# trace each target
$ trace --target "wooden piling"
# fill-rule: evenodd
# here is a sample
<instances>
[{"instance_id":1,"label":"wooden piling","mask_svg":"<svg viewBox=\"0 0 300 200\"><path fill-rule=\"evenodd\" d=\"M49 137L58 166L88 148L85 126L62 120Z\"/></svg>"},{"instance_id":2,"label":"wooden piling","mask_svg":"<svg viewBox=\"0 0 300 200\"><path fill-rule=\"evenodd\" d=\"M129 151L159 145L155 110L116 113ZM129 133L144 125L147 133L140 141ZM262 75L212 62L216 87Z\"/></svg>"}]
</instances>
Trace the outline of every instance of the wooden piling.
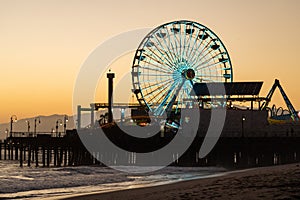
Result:
<instances>
[{"instance_id":1,"label":"wooden piling","mask_svg":"<svg viewBox=\"0 0 300 200\"><path fill-rule=\"evenodd\" d=\"M64 150L64 166L68 165L67 164L67 153L68 151L66 147Z\"/></svg>"},{"instance_id":2,"label":"wooden piling","mask_svg":"<svg viewBox=\"0 0 300 200\"><path fill-rule=\"evenodd\" d=\"M42 147L42 166L45 167L45 147Z\"/></svg>"},{"instance_id":3,"label":"wooden piling","mask_svg":"<svg viewBox=\"0 0 300 200\"><path fill-rule=\"evenodd\" d=\"M10 155L11 155L10 152L10 144L7 144L7 150L8 160L11 160Z\"/></svg>"},{"instance_id":4,"label":"wooden piling","mask_svg":"<svg viewBox=\"0 0 300 200\"><path fill-rule=\"evenodd\" d=\"M30 167L31 165L31 147L29 144L28 149L28 157L27 155L28 159L27 162L27 166Z\"/></svg>"},{"instance_id":5,"label":"wooden piling","mask_svg":"<svg viewBox=\"0 0 300 200\"><path fill-rule=\"evenodd\" d=\"M62 166L63 156L63 149L64 148L60 147L60 151L59 162L59 166Z\"/></svg>"},{"instance_id":6,"label":"wooden piling","mask_svg":"<svg viewBox=\"0 0 300 200\"><path fill-rule=\"evenodd\" d=\"M24 146L23 149L23 160L26 161L26 146Z\"/></svg>"},{"instance_id":7,"label":"wooden piling","mask_svg":"<svg viewBox=\"0 0 300 200\"><path fill-rule=\"evenodd\" d=\"M18 160L18 145L16 145L15 148L15 160Z\"/></svg>"},{"instance_id":8,"label":"wooden piling","mask_svg":"<svg viewBox=\"0 0 300 200\"><path fill-rule=\"evenodd\" d=\"M20 167L23 167L23 148L21 143L20 148Z\"/></svg>"},{"instance_id":9,"label":"wooden piling","mask_svg":"<svg viewBox=\"0 0 300 200\"><path fill-rule=\"evenodd\" d=\"M8 159L7 158L7 144L5 140L4 145L4 160Z\"/></svg>"},{"instance_id":10,"label":"wooden piling","mask_svg":"<svg viewBox=\"0 0 300 200\"><path fill-rule=\"evenodd\" d=\"M54 165L56 168L57 164L57 149L58 148L54 147Z\"/></svg>"},{"instance_id":11,"label":"wooden piling","mask_svg":"<svg viewBox=\"0 0 300 200\"><path fill-rule=\"evenodd\" d=\"M13 149L14 151L13 145L14 144L10 143L10 153L11 155L10 156L11 160L14 160Z\"/></svg>"},{"instance_id":12,"label":"wooden piling","mask_svg":"<svg viewBox=\"0 0 300 200\"><path fill-rule=\"evenodd\" d=\"M49 147L47 149L47 167L51 166L50 165L50 151L51 151Z\"/></svg>"},{"instance_id":13,"label":"wooden piling","mask_svg":"<svg viewBox=\"0 0 300 200\"><path fill-rule=\"evenodd\" d=\"M32 151L32 156L31 161L34 162L35 160L35 148L33 146Z\"/></svg>"},{"instance_id":14,"label":"wooden piling","mask_svg":"<svg viewBox=\"0 0 300 200\"><path fill-rule=\"evenodd\" d=\"M39 164L38 159L38 149L39 151L38 146L36 146L35 149L35 163L36 163L35 165L37 168Z\"/></svg>"}]
</instances>

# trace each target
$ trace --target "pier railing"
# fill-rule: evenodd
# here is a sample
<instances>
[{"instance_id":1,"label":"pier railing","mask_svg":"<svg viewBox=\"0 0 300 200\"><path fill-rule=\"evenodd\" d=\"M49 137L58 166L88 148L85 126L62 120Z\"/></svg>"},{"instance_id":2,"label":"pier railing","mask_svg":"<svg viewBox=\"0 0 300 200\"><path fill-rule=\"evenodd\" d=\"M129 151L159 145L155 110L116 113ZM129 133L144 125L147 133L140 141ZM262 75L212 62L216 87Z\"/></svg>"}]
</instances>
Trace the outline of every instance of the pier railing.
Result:
<instances>
[{"instance_id":1,"label":"pier railing","mask_svg":"<svg viewBox=\"0 0 300 200\"><path fill-rule=\"evenodd\" d=\"M8 137L8 138L13 137L35 137L44 136L46 135L52 137L64 137L66 134L63 132L57 132L59 133L55 132L12 132Z\"/></svg>"}]
</instances>

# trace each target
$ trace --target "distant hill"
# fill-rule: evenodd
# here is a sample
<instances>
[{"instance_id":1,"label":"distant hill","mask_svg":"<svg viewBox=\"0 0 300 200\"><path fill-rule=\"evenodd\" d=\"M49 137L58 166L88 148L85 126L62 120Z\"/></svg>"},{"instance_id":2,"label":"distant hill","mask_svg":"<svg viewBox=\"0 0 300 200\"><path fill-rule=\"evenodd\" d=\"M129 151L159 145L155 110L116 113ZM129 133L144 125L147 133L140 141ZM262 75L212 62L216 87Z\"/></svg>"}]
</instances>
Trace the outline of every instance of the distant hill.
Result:
<instances>
[{"instance_id":1,"label":"distant hill","mask_svg":"<svg viewBox=\"0 0 300 200\"><path fill-rule=\"evenodd\" d=\"M55 114L54 115L46 116L37 116L37 117L21 119L16 122L13 123L13 131L16 132L27 132L27 124L26 120L30 122L30 131L33 132L34 130L34 122L35 118L39 117L41 122L41 124L37 123L37 129L36 127L37 132L49 132L53 129L55 130L57 120L60 119L63 121L65 115L61 115ZM10 123L2 123L4 124L0 124L0 140L1 140L7 137L5 131L6 129L10 130ZM67 129L75 129L76 125L76 121L73 119L77 120L77 116L76 115L74 116L68 116L68 121L66 125ZM81 117L82 123L81 121L81 126L84 127L90 124L90 114L88 113L83 113ZM103 111L97 111L99 112L95 112L95 120L99 119L99 116L105 112ZM63 131L63 125L59 127L59 131Z\"/></svg>"}]
</instances>

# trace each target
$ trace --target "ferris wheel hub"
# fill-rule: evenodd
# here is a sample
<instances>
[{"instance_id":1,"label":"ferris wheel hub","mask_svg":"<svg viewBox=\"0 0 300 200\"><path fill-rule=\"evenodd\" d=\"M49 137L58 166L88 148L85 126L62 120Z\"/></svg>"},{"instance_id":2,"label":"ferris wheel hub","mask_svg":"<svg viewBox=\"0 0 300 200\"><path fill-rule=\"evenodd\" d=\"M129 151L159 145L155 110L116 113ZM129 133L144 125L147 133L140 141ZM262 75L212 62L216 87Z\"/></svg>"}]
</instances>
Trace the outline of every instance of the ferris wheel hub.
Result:
<instances>
[{"instance_id":1,"label":"ferris wheel hub","mask_svg":"<svg viewBox=\"0 0 300 200\"><path fill-rule=\"evenodd\" d=\"M194 79L195 75L195 71L194 70L190 68L190 69L185 70L184 73L184 77L189 80L190 80Z\"/></svg>"}]
</instances>

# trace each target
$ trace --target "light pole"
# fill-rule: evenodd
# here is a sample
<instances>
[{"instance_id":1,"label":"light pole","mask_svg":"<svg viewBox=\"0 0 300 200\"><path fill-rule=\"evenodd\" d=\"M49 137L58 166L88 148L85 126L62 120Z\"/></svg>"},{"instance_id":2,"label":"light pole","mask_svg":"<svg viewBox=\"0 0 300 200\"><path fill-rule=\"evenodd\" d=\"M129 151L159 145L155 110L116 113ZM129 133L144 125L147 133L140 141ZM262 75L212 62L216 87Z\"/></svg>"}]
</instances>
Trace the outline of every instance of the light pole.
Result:
<instances>
[{"instance_id":1,"label":"light pole","mask_svg":"<svg viewBox=\"0 0 300 200\"><path fill-rule=\"evenodd\" d=\"M26 121L27 125L27 131L29 134L30 130L30 123L27 119Z\"/></svg>"},{"instance_id":2,"label":"light pole","mask_svg":"<svg viewBox=\"0 0 300 200\"><path fill-rule=\"evenodd\" d=\"M61 119L58 119L56 122L56 137L58 137L58 129L59 125L62 126L62 122L63 123Z\"/></svg>"},{"instance_id":3,"label":"light pole","mask_svg":"<svg viewBox=\"0 0 300 200\"><path fill-rule=\"evenodd\" d=\"M66 125L68 121L68 116L66 114L64 117L64 133L66 136Z\"/></svg>"},{"instance_id":4,"label":"light pole","mask_svg":"<svg viewBox=\"0 0 300 200\"><path fill-rule=\"evenodd\" d=\"M14 122L17 122L17 116L16 115L12 115L10 119L10 137L12 137L13 126L12 128L12 126Z\"/></svg>"},{"instance_id":5,"label":"light pole","mask_svg":"<svg viewBox=\"0 0 300 200\"><path fill-rule=\"evenodd\" d=\"M246 118L243 114L242 119L242 138L244 138L244 122L246 119Z\"/></svg>"},{"instance_id":6,"label":"light pole","mask_svg":"<svg viewBox=\"0 0 300 200\"><path fill-rule=\"evenodd\" d=\"M6 128L5 132L7 137L5 138L8 138L8 134L9 130Z\"/></svg>"},{"instance_id":7,"label":"light pole","mask_svg":"<svg viewBox=\"0 0 300 200\"><path fill-rule=\"evenodd\" d=\"M51 134L52 136L50 137L54 136L55 130L53 127L51 130Z\"/></svg>"},{"instance_id":8,"label":"light pole","mask_svg":"<svg viewBox=\"0 0 300 200\"><path fill-rule=\"evenodd\" d=\"M41 122L39 117L37 117L36 119L35 117L34 124L34 135L36 135L36 133L37 121L40 125Z\"/></svg>"}]
</instances>

